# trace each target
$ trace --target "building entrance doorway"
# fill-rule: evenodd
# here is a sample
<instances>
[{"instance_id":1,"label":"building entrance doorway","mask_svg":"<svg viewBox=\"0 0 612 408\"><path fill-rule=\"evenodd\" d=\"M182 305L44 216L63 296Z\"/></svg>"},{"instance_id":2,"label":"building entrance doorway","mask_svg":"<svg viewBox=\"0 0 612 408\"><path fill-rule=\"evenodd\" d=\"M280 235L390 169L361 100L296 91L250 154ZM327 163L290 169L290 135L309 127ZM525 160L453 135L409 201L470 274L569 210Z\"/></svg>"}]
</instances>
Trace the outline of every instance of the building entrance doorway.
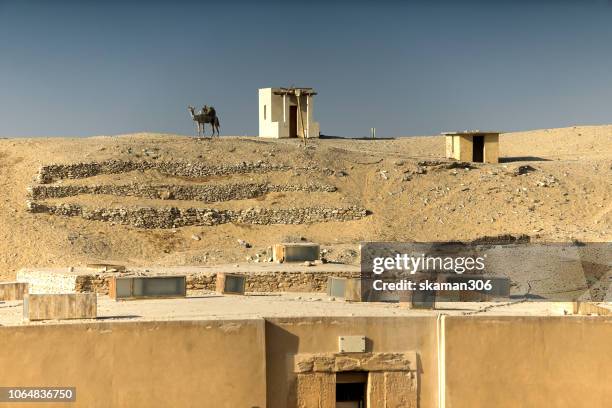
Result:
<instances>
[{"instance_id":1,"label":"building entrance doorway","mask_svg":"<svg viewBox=\"0 0 612 408\"><path fill-rule=\"evenodd\" d=\"M475 162L484 162L484 136L482 135L475 135L472 140L473 150L473 156L472 161Z\"/></svg>"},{"instance_id":2,"label":"building entrance doorway","mask_svg":"<svg viewBox=\"0 0 612 408\"><path fill-rule=\"evenodd\" d=\"M293 105L289 105L289 137L298 137L298 125L297 110L297 106Z\"/></svg>"},{"instance_id":3,"label":"building entrance doorway","mask_svg":"<svg viewBox=\"0 0 612 408\"><path fill-rule=\"evenodd\" d=\"M345 373L336 373L336 408L366 408L367 383L368 377L367 372L345 372Z\"/></svg>"}]
</instances>

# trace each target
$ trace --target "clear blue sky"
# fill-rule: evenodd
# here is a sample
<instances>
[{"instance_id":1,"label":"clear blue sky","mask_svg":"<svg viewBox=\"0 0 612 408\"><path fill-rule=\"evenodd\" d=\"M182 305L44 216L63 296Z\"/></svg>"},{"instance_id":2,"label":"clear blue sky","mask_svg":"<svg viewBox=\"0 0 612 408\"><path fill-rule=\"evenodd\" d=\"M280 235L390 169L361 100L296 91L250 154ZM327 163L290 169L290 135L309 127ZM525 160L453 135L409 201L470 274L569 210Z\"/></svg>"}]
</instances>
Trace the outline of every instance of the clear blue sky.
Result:
<instances>
[{"instance_id":1,"label":"clear blue sky","mask_svg":"<svg viewBox=\"0 0 612 408\"><path fill-rule=\"evenodd\" d=\"M587 124L612 123L612 4L606 0L545 1L541 0L435 1L392 2L378 1L230 1L203 2L177 1L0 1L0 136L80 136L148 131L190 134L194 131L185 106L213 104L220 115L222 135L257 135L257 88L272 86L308 86L316 88L315 114L325 135L365 136L374 125L379 136L416 135L469 128L514 130Z\"/></svg>"}]
</instances>

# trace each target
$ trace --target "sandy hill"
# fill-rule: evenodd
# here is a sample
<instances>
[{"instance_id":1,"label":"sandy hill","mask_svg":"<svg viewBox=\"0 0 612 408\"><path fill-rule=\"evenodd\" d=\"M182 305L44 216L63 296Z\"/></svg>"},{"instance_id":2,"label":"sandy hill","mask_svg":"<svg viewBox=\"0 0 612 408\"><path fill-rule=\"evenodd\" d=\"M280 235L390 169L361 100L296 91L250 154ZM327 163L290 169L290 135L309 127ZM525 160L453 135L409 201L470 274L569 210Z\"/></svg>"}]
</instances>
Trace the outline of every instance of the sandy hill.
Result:
<instances>
[{"instance_id":1,"label":"sandy hill","mask_svg":"<svg viewBox=\"0 0 612 408\"><path fill-rule=\"evenodd\" d=\"M331 139L309 141L305 148L300 141L229 137L211 140L196 140L185 136L157 134L137 134L108 137L0 140L0 278L9 279L20 267L81 265L103 261L123 262L139 265L182 265L245 262L246 258L266 260L268 246L288 237L302 237L325 245L331 260L353 261L359 240L464 240L503 234L527 234L537 241L611 241L612 180L612 126L591 126L502 134L499 146L503 160L501 164L464 166L445 159L443 137L417 137L374 141ZM250 249L237 240L249 243Z\"/></svg>"}]
</instances>

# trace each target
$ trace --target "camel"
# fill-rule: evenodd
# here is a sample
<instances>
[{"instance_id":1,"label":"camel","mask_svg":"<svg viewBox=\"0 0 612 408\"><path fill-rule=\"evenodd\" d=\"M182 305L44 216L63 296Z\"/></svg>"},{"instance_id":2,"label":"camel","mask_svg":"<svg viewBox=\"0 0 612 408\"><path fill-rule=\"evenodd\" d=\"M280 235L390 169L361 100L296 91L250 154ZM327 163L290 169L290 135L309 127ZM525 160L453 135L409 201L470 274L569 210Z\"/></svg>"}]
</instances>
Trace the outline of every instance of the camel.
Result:
<instances>
[{"instance_id":1,"label":"camel","mask_svg":"<svg viewBox=\"0 0 612 408\"><path fill-rule=\"evenodd\" d=\"M220 123L215 111L214 107L208 107L205 105L200 113L196 113L195 109L192 105L188 106L188 111L190 112L192 119L196 124L196 131L198 138L200 135L205 136L205 124L208 123L210 124L212 129L212 133L211 137L213 137L216 129L217 135L218 137L219 133Z\"/></svg>"}]
</instances>

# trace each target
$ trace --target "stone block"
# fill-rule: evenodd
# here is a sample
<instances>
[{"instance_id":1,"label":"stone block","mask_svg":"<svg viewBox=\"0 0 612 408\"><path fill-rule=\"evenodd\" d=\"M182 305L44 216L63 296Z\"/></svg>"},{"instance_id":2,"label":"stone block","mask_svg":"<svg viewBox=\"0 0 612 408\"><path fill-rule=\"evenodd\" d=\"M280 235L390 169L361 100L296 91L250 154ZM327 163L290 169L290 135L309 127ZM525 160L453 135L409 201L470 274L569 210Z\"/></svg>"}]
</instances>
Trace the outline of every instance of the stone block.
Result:
<instances>
[{"instance_id":1,"label":"stone block","mask_svg":"<svg viewBox=\"0 0 612 408\"><path fill-rule=\"evenodd\" d=\"M97 316L97 295L94 293L78 293L73 294L29 294L24 297L23 311L25 319L30 321L41 320L83 319L95 319Z\"/></svg>"},{"instance_id":2,"label":"stone block","mask_svg":"<svg viewBox=\"0 0 612 408\"><path fill-rule=\"evenodd\" d=\"M223 273L217 273L216 282L216 292L222 294L227 294L244 295L245 291L246 283L246 275Z\"/></svg>"},{"instance_id":3,"label":"stone block","mask_svg":"<svg viewBox=\"0 0 612 408\"><path fill-rule=\"evenodd\" d=\"M28 284L23 282L5 282L0 284L0 301L23 300L24 296L28 293Z\"/></svg>"},{"instance_id":4,"label":"stone block","mask_svg":"<svg viewBox=\"0 0 612 408\"><path fill-rule=\"evenodd\" d=\"M335 378L335 374L325 373L310 373L306 374L297 374L297 399L299 408L336 408L336 397L335 389L336 385Z\"/></svg>"},{"instance_id":5,"label":"stone block","mask_svg":"<svg viewBox=\"0 0 612 408\"><path fill-rule=\"evenodd\" d=\"M367 407L385 407L385 372L371 372L368 374L367 395L366 394L367 402Z\"/></svg>"},{"instance_id":6,"label":"stone block","mask_svg":"<svg viewBox=\"0 0 612 408\"><path fill-rule=\"evenodd\" d=\"M273 245L273 260L276 262L297 262L314 261L320 259L320 246L315 243L282 243Z\"/></svg>"},{"instance_id":7,"label":"stone block","mask_svg":"<svg viewBox=\"0 0 612 408\"><path fill-rule=\"evenodd\" d=\"M396 371L392 372L384 372L385 392L385 407L390 408L417 408L417 391L416 376L414 372L401 372Z\"/></svg>"}]
</instances>

